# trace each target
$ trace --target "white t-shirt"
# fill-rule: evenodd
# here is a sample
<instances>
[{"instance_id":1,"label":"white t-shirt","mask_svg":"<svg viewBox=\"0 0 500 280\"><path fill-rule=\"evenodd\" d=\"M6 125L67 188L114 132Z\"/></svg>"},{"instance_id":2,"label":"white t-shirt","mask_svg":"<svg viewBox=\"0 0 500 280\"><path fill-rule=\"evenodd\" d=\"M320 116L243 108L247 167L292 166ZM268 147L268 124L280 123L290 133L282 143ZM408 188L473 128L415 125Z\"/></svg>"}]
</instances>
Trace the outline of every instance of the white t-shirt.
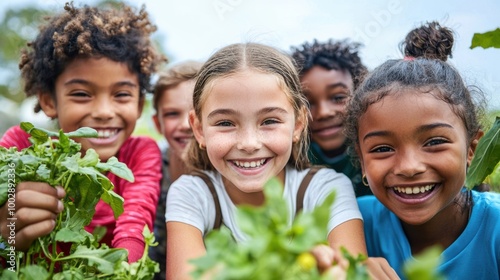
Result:
<instances>
[{"instance_id":1,"label":"white t-shirt","mask_svg":"<svg viewBox=\"0 0 500 280\"><path fill-rule=\"evenodd\" d=\"M215 203L208 187L199 176L183 175L171 185L167 198L166 217L166 222L174 221L189 224L199 229L204 236L213 229L215 218ZM348 177L329 168L321 168L314 176L310 182L304 196L303 207L304 212L311 211L315 206L320 205L328 194L335 190L336 194L328 225L328 232L342 223L352 219L362 219L356 200L352 184ZM230 229L237 241L243 241L247 238L237 225L236 216L236 207L225 190L220 173L205 171L213 183L220 202L223 224ZM297 192L301 182L307 173L308 169L300 171L288 166L286 168L285 184L283 196L287 200L291 222L295 214Z\"/></svg>"}]
</instances>

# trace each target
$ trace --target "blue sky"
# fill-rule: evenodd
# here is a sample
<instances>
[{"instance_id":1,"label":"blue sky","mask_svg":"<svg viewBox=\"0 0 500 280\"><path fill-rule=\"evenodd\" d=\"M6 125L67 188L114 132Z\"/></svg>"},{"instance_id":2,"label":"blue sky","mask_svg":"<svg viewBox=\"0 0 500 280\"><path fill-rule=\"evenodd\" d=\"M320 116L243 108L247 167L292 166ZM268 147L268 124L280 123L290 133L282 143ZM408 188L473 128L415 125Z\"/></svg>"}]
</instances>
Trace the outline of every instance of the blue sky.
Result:
<instances>
[{"instance_id":1,"label":"blue sky","mask_svg":"<svg viewBox=\"0 0 500 280\"><path fill-rule=\"evenodd\" d=\"M500 108L500 49L469 48L472 37L475 32L486 32L500 27L500 0L456 1L447 0L443 1L430 0L416 1L390 0L360 1L316 0L312 1L300 0L187 0L180 1L164 0L132 0L127 3L137 6L144 4L159 29L157 34L161 39L172 63L188 59L204 60L217 49L231 43L251 41L268 44L289 52L291 46L298 46L306 41L350 38L366 45L360 50L363 61L370 70L388 59L401 57L398 46L408 31L427 21L437 20L454 30L456 35L453 57L449 62L460 70L467 83L478 86L485 92L491 108ZM61 11L65 1L57 0L10 0L0 2L0 10L21 5L37 5ZM75 0L74 4L91 3L95 1L82 1Z\"/></svg>"}]
</instances>

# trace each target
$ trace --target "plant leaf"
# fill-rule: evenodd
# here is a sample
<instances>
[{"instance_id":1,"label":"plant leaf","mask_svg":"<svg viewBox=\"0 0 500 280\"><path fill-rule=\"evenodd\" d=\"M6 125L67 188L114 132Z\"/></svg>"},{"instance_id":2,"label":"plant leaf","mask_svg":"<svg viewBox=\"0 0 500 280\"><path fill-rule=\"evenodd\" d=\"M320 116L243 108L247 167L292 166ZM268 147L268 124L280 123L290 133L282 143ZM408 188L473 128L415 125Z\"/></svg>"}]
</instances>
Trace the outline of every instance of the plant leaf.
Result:
<instances>
[{"instance_id":1,"label":"plant leaf","mask_svg":"<svg viewBox=\"0 0 500 280\"><path fill-rule=\"evenodd\" d=\"M500 117L497 117L493 125L478 142L475 154L468 169L465 185L468 189L472 189L475 186L482 183L488 175L492 173L494 168L500 161Z\"/></svg>"},{"instance_id":2,"label":"plant leaf","mask_svg":"<svg viewBox=\"0 0 500 280\"><path fill-rule=\"evenodd\" d=\"M81 127L75 131L66 133L66 136L71 138L82 137L89 138L93 138L98 137L98 134L96 130L92 128L88 127Z\"/></svg>"},{"instance_id":3,"label":"plant leaf","mask_svg":"<svg viewBox=\"0 0 500 280\"><path fill-rule=\"evenodd\" d=\"M491 47L496 48L500 48L500 28L495 29L495 30L483 33L474 33L471 44L470 48L472 49L476 47L489 48Z\"/></svg>"}]
</instances>

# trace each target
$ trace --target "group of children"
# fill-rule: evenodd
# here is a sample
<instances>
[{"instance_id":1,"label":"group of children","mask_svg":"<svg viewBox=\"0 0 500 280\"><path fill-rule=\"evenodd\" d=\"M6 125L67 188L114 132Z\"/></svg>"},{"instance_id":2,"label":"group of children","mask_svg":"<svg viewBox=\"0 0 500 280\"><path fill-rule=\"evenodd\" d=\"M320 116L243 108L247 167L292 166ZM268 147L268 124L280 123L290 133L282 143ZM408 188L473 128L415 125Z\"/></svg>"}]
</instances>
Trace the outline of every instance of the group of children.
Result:
<instances>
[{"instance_id":1,"label":"group of children","mask_svg":"<svg viewBox=\"0 0 500 280\"><path fill-rule=\"evenodd\" d=\"M63 131L72 131L84 125L98 130L99 138L75 139L82 144L82 153L93 147L104 161L114 155L132 170L136 180L133 184L108 174L118 194L124 197L124 212L116 221L107 205L100 202L88 230L104 225L108 231L102 242L114 247L128 249L130 262L138 261L143 251L142 227L154 228L159 245L149 252L161 265L159 279L188 279L192 266L188 260L205 255L204 236L223 222L237 241L244 242L246 237L239 228L235 216L236 207L242 204L259 205L263 204L263 185L274 176L281 180L292 220L296 209L299 185L313 164L324 165L312 178L303 197L302 211L310 211L332 191L337 193L328 223L328 245L314 252L322 271L336 263L344 263L339 249L344 246L351 253L368 255L367 265L372 279L404 279L402 264L427 248L438 244L444 249L439 271L449 278L500 278L500 240L496 221L500 216L500 195L466 190L464 186L466 171L482 133L478 118L480 110L456 69L445 61L453 44L453 36L447 29L434 22L410 32L405 42L404 59L389 60L369 73L358 55L359 45L345 41L315 42L292 48L291 54L257 43L233 44L220 49L204 63L188 62L176 65L160 76L154 88L155 125L168 141L167 151L160 151L153 139L131 136L141 114L146 92L151 91L150 77L166 59L153 49L149 36L156 28L149 20L144 8L137 12L128 6L118 9L77 8L68 3L64 12L52 18L22 56L20 66L27 96L38 96L37 110L56 120ZM17 206L16 249L25 251L33 240L50 232L62 205L59 201L66 193L43 183L23 182L16 187ZM16 126L5 133L0 142L0 146L24 148L30 145L27 134ZM0 230L5 233L7 210L4 205L0 209ZM444 51L445 56L431 56Z\"/></svg>"}]
</instances>

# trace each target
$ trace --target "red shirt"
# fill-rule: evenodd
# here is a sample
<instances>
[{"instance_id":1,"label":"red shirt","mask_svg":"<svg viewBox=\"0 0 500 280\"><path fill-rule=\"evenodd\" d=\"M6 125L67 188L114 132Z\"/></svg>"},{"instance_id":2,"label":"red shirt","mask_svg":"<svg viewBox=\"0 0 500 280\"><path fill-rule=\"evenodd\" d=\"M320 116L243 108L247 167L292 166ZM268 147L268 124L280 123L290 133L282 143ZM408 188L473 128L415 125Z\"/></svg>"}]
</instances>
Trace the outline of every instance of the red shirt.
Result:
<instances>
[{"instance_id":1,"label":"red shirt","mask_svg":"<svg viewBox=\"0 0 500 280\"><path fill-rule=\"evenodd\" d=\"M145 247L142 232L145 224L152 232L160 190L161 172L161 153L155 141L147 137L129 137L122 146L116 156L119 161L125 163L134 175L135 181L131 183L110 173L107 176L114 185L114 192L124 197L124 211L116 221L111 208L101 200L96 206L96 211L92 221L85 229L91 233L96 226L105 226L107 230L106 234L101 241L114 248L124 248L128 250L130 263L134 262L141 258ZM0 145L7 148L15 146L20 150L30 146L29 135L18 126L14 126L7 131L0 140Z\"/></svg>"}]
</instances>

